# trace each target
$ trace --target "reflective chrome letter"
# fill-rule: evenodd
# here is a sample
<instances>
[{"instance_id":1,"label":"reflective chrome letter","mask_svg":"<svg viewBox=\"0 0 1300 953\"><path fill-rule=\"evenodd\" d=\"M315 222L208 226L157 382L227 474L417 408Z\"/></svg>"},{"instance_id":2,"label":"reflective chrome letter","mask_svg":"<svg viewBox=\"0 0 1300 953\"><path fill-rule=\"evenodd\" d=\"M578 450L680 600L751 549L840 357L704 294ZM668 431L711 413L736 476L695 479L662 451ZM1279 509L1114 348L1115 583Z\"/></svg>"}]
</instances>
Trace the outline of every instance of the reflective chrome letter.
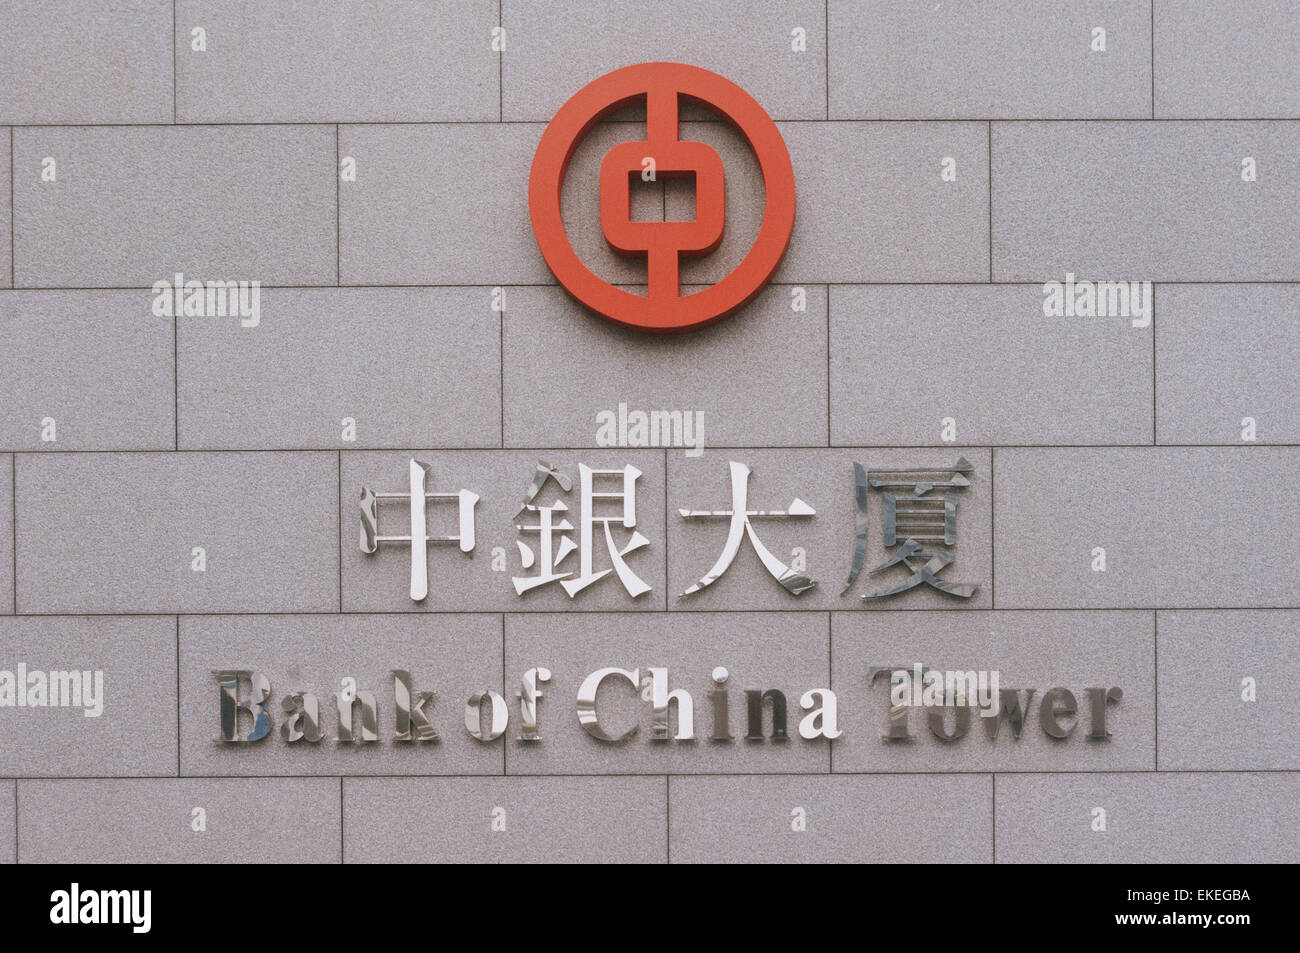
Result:
<instances>
[{"instance_id":1,"label":"reflective chrome letter","mask_svg":"<svg viewBox=\"0 0 1300 953\"><path fill-rule=\"evenodd\" d=\"M526 742L538 742L542 740L538 728L537 703L543 696L542 690L538 687L539 683L548 682L551 678L551 672L542 666L527 670L523 675L519 695L522 727L519 740Z\"/></svg>"},{"instance_id":2,"label":"reflective chrome letter","mask_svg":"<svg viewBox=\"0 0 1300 953\"><path fill-rule=\"evenodd\" d=\"M601 683L607 676L618 675L630 683L634 689L639 690L640 685L639 668L630 671L616 668L604 668L592 673L584 680L579 689L577 701L577 707L580 724L591 735L599 740L610 742L620 742L632 738L640 728L635 724L620 736L610 736L600 724L596 709L596 697Z\"/></svg>"},{"instance_id":3,"label":"reflective chrome letter","mask_svg":"<svg viewBox=\"0 0 1300 953\"><path fill-rule=\"evenodd\" d=\"M312 692L292 692L282 700L282 708L287 715L281 726L281 734L286 742L292 743L303 740L313 744L322 741L323 733L320 726L320 716L318 699Z\"/></svg>"},{"instance_id":4,"label":"reflective chrome letter","mask_svg":"<svg viewBox=\"0 0 1300 953\"><path fill-rule=\"evenodd\" d=\"M464 719L467 731L477 740L487 742L494 741L505 733L508 723L508 710L506 700L498 693L490 689L473 694L467 702ZM490 728L485 733L482 728L483 705L485 701L490 705Z\"/></svg>"},{"instance_id":5,"label":"reflective chrome letter","mask_svg":"<svg viewBox=\"0 0 1300 953\"><path fill-rule=\"evenodd\" d=\"M264 739L271 731L271 721L263 706L270 696L270 682L262 673L245 670L222 670L213 673L219 681L220 691L220 706L221 740L227 742L254 742ZM238 733L238 714L241 710L249 712L253 719L253 725L248 735L241 737ZM241 680L247 680L250 687L248 701L240 701L238 695Z\"/></svg>"},{"instance_id":6,"label":"reflective chrome letter","mask_svg":"<svg viewBox=\"0 0 1300 953\"><path fill-rule=\"evenodd\" d=\"M693 725L693 701L689 693L682 688L669 692L667 687L668 673L667 668L650 668L652 683L652 740L666 740L670 739L669 718L669 702L677 702L677 730L675 740L694 740Z\"/></svg>"},{"instance_id":7,"label":"reflective chrome letter","mask_svg":"<svg viewBox=\"0 0 1300 953\"><path fill-rule=\"evenodd\" d=\"M436 693L432 691L413 692L410 673L406 670L393 670L396 717L396 732L393 742L437 742L439 737L431 722L425 709L425 705L432 705Z\"/></svg>"},{"instance_id":8,"label":"reflective chrome letter","mask_svg":"<svg viewBox=\"0 0 1300 953\"><path fill-rule=\"evenodd\" d=\"M337 740L341 743L354 743L353 718L356 703L361 702L361 742L374 742L378 740L377 729L377 707L373 693L366 691L356 691L345 689L337 694L336 700L339 724ZM352 680L344 679L348 684L352 684Z\"/></svg>"}]
</instances>

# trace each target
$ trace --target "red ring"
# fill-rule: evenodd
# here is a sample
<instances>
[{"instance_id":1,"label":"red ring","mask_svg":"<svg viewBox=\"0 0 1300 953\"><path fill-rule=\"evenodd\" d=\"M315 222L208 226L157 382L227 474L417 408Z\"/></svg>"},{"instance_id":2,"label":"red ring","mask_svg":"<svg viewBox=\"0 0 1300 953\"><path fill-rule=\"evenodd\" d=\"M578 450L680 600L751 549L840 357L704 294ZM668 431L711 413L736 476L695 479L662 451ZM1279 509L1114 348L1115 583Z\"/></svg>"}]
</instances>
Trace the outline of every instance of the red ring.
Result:
<instances>
[{"instance_id":1,"label":"red ring","mask_svg":"<svg viewBox=\"0 0 1300 953\"><path fill-rule=\"evenodd\" d=\"M579 90L560 108L543 133L532 164L529 183L530 218L541 253L558 281L583 304L615 323L649 332L674 333L707 326L743 308L762 290L782 260L792 232L795 207L794 172L786 145L775 123L758 102L736 84L713 72L684 64L657 62L627 66L600 77ZM582 263L568 240L561 214L561 190L570 160L583 137L604 117L642 99L649 100L669 93L719 114L743 136L758 159L766 193L764 214L756 241L739 265L716 284L693 294L658 300L628 292L601 279Z\"/></svg>"}]
</instances>

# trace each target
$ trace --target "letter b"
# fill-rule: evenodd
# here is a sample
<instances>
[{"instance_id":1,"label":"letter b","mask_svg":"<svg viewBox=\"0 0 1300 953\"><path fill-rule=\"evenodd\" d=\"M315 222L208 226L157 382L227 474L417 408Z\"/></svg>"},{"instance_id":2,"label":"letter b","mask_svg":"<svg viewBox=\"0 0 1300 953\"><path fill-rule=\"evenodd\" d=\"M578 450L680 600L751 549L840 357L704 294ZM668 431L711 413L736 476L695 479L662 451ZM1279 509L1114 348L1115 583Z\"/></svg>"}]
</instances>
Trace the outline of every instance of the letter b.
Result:
<instances>
[{"instance_id":1,"label":"letter b","mask_svg":"<svg viewBox=\"0 0 1300 953\"><path fill-rule=\"evenodd\" d=\"M264 705L270 696L270 682L262 673L245 670L226 670L213 673L218 680L220 689L220 700L221 742L257 742L270 734L272 726ZM246 736L239 736L238 717L241 710L249 713L253 720L253 727ZM248 681L250 694L246 700L239 700L240 681Z\"/></svg>"}]
</instances>

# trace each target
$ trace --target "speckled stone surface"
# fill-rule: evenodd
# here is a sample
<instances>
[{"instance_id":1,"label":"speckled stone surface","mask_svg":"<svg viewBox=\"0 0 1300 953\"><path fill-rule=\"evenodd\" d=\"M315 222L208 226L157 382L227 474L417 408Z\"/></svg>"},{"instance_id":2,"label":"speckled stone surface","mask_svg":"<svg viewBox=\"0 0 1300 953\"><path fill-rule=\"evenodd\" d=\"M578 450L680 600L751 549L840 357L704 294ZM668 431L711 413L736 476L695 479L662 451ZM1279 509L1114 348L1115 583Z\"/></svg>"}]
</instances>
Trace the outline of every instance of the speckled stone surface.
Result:
<instances>
[{"instance_id":1,"label":"speckled stone surface","mask_svg":"<svg viewBox=\"0 0 1300 953\"><path fill-rule=\"evenodd\" d=\"M1291 485L1300 464L1299 12L1282 0L1173 0L646 2L145 0L132 4L10 0L0 35L0 861L330 863L342 861L1294 862L1299 856L1294 642L1300 604ZM796 172L796 224L774 280L735 316L688 336L644 336L601 320L562 289L539 250L529 216L529 173L547 122L586 83L618 67L657 59L716 70L751 94L776 122ZM537 511L519 510L542 461L575 483L537 498L582 532L579 466L637 469L633 528L613 514L612 539L648 589L634 598L612 573L571 598L556 581L518 596L511 579L535 574ZM946 581L979 586L966 600L925 585L884 600L861 597L909 577L885 562L883 487L856 506L853 469L948 468L969 460ZM408 490L411 459L428 464L428 491L478 493L472 554L443 540L427 545L428 598L410 599L411 548L394 539L362 552L360 493ZM600 221L600 164L613 145L646 138L645 104L631 100L589 128L558 191L566 237L594 277L643 294L645 264L610 247ZM681 263L683 292L713 285L746 260L769 196L747 137L697 102L685 102L677 131L722 159L726 226L714 253ZM883 740L888 693L871 666L998 672L1001 688L1031 690L1020 738L976 715L958 738L958 715L909 712L910 740ZM802 499L815 515L751 520L770 556L819 584L796 597L777 584L746 536L726 574L689 596L723 551L729 523L679 513L730 507L729 462L749 466L748 509L781 511ZM155 283L181 280L258 282L259 323L228 313L155 314ZM104 713L17 704L19 667L104 672ZM1050 284L1137 281L1151 315L1045 316ZM224 742L217 672L235 670L249 707L256 671L269 685L263 741ZM598 429L621 409L702 420L703 454ZM694 219L695 182L630 176L630 216L643 223ZM653 667L693 700L695 740L652 741ZM596 698L601 724L638 733L622 744L597 741L577 717L581 681L606 666L637 670L639 685L604 682ZM399 744L394 669L409 669L440 741ZM338 742L337 693L374 692L379 740L360 746ZM747 741L747 690L776 690L787 701L787 741ZM286 740L287 698L304 691L321 703L320 741ZM466 703L489 692L508 719L500 736L477 741L466 728ZM538 706L541 743L520 740L523 673L549 669ZM839 738L801 737L800 726L833 689ZM713 672L727 668L731 741L714 741ZM454 506L431 499L426 527L433 536L458 535ZM383 500L378 534L410 533L404 502ZM1120 689L1094 738L1090 689ZM1041 707L1050 689L1055 703L1066 737L1048 736ZM611 567L601 522L593 524L593 572ZM863 570L846 590L860 524Z\"/></svg>"}]
</instances>

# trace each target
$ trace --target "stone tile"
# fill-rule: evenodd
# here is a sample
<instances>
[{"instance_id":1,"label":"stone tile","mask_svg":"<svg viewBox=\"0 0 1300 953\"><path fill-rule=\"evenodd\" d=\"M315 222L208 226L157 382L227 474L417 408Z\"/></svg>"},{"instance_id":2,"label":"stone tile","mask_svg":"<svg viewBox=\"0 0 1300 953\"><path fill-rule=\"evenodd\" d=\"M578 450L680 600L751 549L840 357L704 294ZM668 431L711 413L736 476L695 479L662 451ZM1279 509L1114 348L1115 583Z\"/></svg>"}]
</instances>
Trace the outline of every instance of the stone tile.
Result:
<instances>
[{"instance_id":1,"label":"stone tile","mask_svg":"<svg viewBox=\"0 0 1300 953\"><path fill-rule=\"evenodd\" d=\"M18 124L131 123L170 123L172 119L172 5L166 0L145 0L131 4L117 3L90 10L76 0L13 0L5 5L5 28L0 35L0 122Z\"/></svg>"},{"instance_id":2,"label":"stone tile","mask_svg":"<svg viewBox=\"0 0 1300 953\"><path fill-rule=\"evenodd\" d=\"M506 638L507 698L516 699L523 671L544 666L553 674L538 705L541 742L519 742L519 725L512 725L506 767L509 774L683 773L733 771L756 773L826 773L830 766L827 741L806 741L799 736L800 698L807 690L828 688L829 668L827 616L819 612L782 617L772 613L748 613L679 615L622 613L576 617L566 614L507 615ZM694 740L654 741L651 737L651 667L668 669L668 690L684 689L692 698ZM639 671L640 694L626 680L614 677L601 684L598 700L601 725L612 737L634 730L636 734L619 743L599 741L582 728L575 713L579 688L588 674L610 667ZM765 714L766 742L747 741L746 690L780 690L787 700L787 742L771 741L772 714ZM711 740L719 731L710 694L713 671L720 665L728 671L729 743ZM670 728L680 731L680 707L670 707Z\"/></svg>"},{"instance_id":3,"label":"stone tile","mask_svg":"<svg viewBox=\"0 0 1300 953\"><path fill-rule=\"evenodd\" d=\"M77 681L73 695L56 708L9 708L0 724L0 747L7 752L3 773L26 777L137 776L173 774L177 771L175 620L170 617L137 616L112 618L0 618L0 666L14 682L10 687L31 699L31 683L18 678L20 664L28 674L72 671ZM69 688L50 679L42 698L47 704L66 697Z\"/></svg>"},{"instance_id":4,"label":"stone tile","mask_svg":"<svg viewBox=\"0 0 1300 953\"><path fill-rule=\"evenodd\" d=\"M598 446L604 438L599 433L601 414L608 411L617 419L621 403L627 413L680 412L683 421L675 433L680 446L688 419L693 444L701 437L697 422L703 421L703 446L800 445L824 439L826 418L826 356L825 287L813 285L804 289L806 312L792 312L792 288L772 285L742 312L723 323L685 335L653 336L615 326L590 312L559 288L511 288L505 315L505 363L507 443L516 446Z\"/></svg>"},{"instance_id":5,"label":"stone tile","mask_svg":"<svg viewBox=\"0 0 1300 953\"><path fill-rule=\"evenodd\" d=\"M23 612L160 612L335 611L338 607L337 524L329 519L338 503L337 459L333 453L108 454L26 454L17 459L18 564L18 604ZM194 546L205 549L206 571L194 572Z\"/></svg>"},{"instance_id":6,"label":"stone tile","mask_svg":"<svg viewBox=\"0 0 1300 953\"><path fill-rule=\"evenodd\" d=\"M831 440L838 444L941 445L945 418L955 420L957 444L1100 444L1150 442L1152 431L1151 328L1133 328L1135 318L1060 318L1043 316L1044 294L1041 285L942 285L938 286L838 286L831 289Z\"/></svg>"},{"instance_id":7,"label":"stone tile","mask_svg":"<svg viewBox=\"0 0 1300 953\"><path fill-rule=\"evenodd\" d=\"M490 45L498 19L496 2L431 4L410 0L383 0L363 5L321 5L301 0L269 7L249 0L233 3L204 0L181 0L176 7L176 71L178 119L182 122L331 122L497 121L499 114L499 62ZM207 51L193 51L190 32L198 26L206 30Z\"/></svg>"},{"instance_id":8,"label":"stone tile","mask_svg":"<svg viewBox=\"0 0 1300 953\"><path fill-rule=\"evenodd\" d=\"M1300 9L1284 0L1156 0L1153 9L1153 26L1157 55L1154 75L1156 115L1161 118L1293 118L1300 114L1300 66L1297 62L1295 37L1300 33Z\"/></svg>"},{"instance_id":9,"label":"stone tile","mask_svg":"<svg viewBox=\"0 0 1300 953\"><path fill-rule=\"evenodd\" d=\"M1007 863L1130 863L1137 859L1159 863L1292 863L1300 846L1296 833L1300 820L1300 776L1293 774L1159 774L1065 774L999 775L996 779L997 862ZM1106 810L1106 831L1093 831L1095 807Z\"/></svg>"},{"instance_id":10,"label":"stone tile","mask_svg":"<svg viewBox=\"0 0 1300 953\"><path fill-rule=\"evenodd\" d=\"M1298 769L1300 761L1295 742L1300 720L1289 688L1300 675L1300 662L1293 649L1300 612L1277 610L1269 611L1163 611L1158 618L1159 652L1160 744L1159 768L1173 770L1229 770ZM1244 700L1246 678L1253 680L1254 699Z\"/></svg>"},{"instance_id":11,"label":"stone tile","mask_svg":"<svg viewBox=\"0 0 1300 953\"><path fill-rule=\"evenodd\" d=\"M24 781L19 783L20 862L24 863L193 863L247 864L254 858L274 857L278 863L308 864L338 862L340 855L340 782L336 779L258 779L173 779ZM195 808L203 808L206 830L196 831Z\"/></svg>"},{"instance_id":12,"label":"stone tile","mask_svg":"<svg viewBox=\"0 0 1300 953\"><path fill-rule=\"evenodd\" d=\"M264 284L335 284L337 275L337 244L334 129L322 126L25 128L14 130L15 228L21 239L15 250L17 287L149 287L183 272L186 280L257 280ZM57 181L41 181L43 159L55 158Z\"/></svg>"},{"instance_id":13,"label":"stone tile","mask_svg":"<svg viewBox=\"0 0 1300 953\"><path fill-rule=\"evenodd\" d=\"M590 451L459 451L343 452L340 521L342 529L342 600L346 612L480 612L582 610L662 610L664 606L664 450L612 450ZM566 494L550 479L536 499L537 506L565 502L576 544L581 516L578 465L614 469L632 465L643 473L635 484L637 531L650 543L624 557L628 567L652 589L634 599L613 573L570 597L557 581L517 595L511 578L539 575L538 532L518 533L515 518L541 459L572 480L572 490ZM359 492L363 486L377 492L409 492L409 460L415 459L429 466L428 491L454 493L464 489L479 495L475 521L476 543L473 553L463 553L455 543L428 546L429 596L421 603L410 599L410 548L402 544L383 544L370 556L360 550ZM379 534L409 535L408 507L401 499L380 504ZM429 505L427 520L432 535L457 534L455 501ZM598 572L611 566L599 526L595 527L593 569ZM617 525L611 528L617 545L627 546L634 530ZM596 492L617 492L622 486L617 476L596 483ZM518 542L527 543L538 562L525 571ZM573 551L560 569L579 575L579 554ZM599 501L598 514L619 512L617 500ZM517 521L537 526L538 514L524 514ZM555 533L556 553L562 533Z\"/></svg>"},{"instance_id":14,"label":"stone tile","mask_svg":"<svg viewBox=\"0 0 1300 953\"><path fill-rule=\"evenodd\" d=\"M1150 4L1141 0L1118 2L1054 0L1027 5L1009 0L947 4L941 9L884 0L834 0L828 5L831 46L828 91L831 118L864 119L1148 118L1151 114ZM1093 30L1105 29L1106 51L1093 51Z\"/></svg>"},{"instance_id":15,"label":"stone tile","mask_svg":"<svg viewBox=\"0 0 1300 953\"><path fill-rule=\"evenodd\" d=\"M992 612L956 614L921 612L832 615L833 686L839 701L844 736L834 743L834 770L843 772L972 771L1150 770L1155 767L1154 633L1152 612ZM1000 721L996 740L989 739L986 719L974 711L964 736L942 741L927 725L927 711L911 711L908 716L909 741L887 741L891 686L888 672L872 684L871 667L910 668L919 663L942 672L997 672L1000 689L1018 691L1025 721L1018 739L1010 723ZM1063 740L1050 737L1040 726L1040 708L1049 689L1066 688L1077 700L1077 716L1059 721L1071 734ZM1094 711L1088 688L1122 689L1122 699L1108 706L1104 724L1112 736L1106 741L1089 739ZM955 713L947 713L941 730L951 733L958 729Z\"/></svg>"},{"instance_id":16,"label":"stone tile","mask_svg":"<svg viewBox=\"0 0 1300 953\"><path fill-rule=\"evenodd\" d=\"M666 858L666 780L647 778L346 779L344 785L345 861L351 863L399 862L422 863L663 863Z\"/></svg>"},{"instance_id":17,"label":"stone tile","mask_svg":"<svg viewBox=\"0 0 1300 953\"><path fill-rule=\"evenodd\" d=\"M992 855L991 778L985 775L943 776L923 775L906 777L723 777L675 778L670 781L671 858L674 863L988 863ZM794 829L800 821L806 829Z\"/></svg>"},{"instance_id":18,"label":"stone tile","mask_svg":"<svg viewBox=\"0 0 1300 953\"><path fill-rule=\"evenodd\" d=\"M425 618L415 616L307 615L184 617L181 621L182 770L185 775L299 775L502 774L503 744L476 741L464 729L464 707L471 693L502 689L502 622L498 615L460 614ZM258 671L270 681L269 712L273 734L257 742L229 743L220 740L220 693L214 671ZM413 691L436 691L436 698L425 709L439 735L439 742L395 744L394 668L410 672ZM345 678L354 678L356 690L373 692L377 711L377 743L339 744L337 697ZM282 732L286 717L280 703L295 691L312 692L318 700L324 739L318 743L284 741ZM251 716L241 718L240 733L251 730ZM249 698L248 682L241 684L241 699Z\"/></svg>"},{"instance_id":19,"label":"stone tile","mask_svg":"<svg viewBox=\"0 0 1300 953\"><path fill-rule=\"evenodd\" d=\"M992 607L990 457L985 449L855 449L727 450L689 459L677 452L668 456L670 610L824 610L963 609ZM902 583L909 575L901 566L870 577L869 572L893 554L883 544L883 491L869 491L867 548L862 572L851 589L843 592L853 558L857 511L854 500L854 462L870 469L953 466L961 455L972 464L969 489L957 490L957 543L952 549L955 559L940 578L980 585L972 597L964 600L925 586L891 597L864 601L863 595ZM711 586L686 596L685 591L710 571L725 548L729 518L684 519L678 510L730 510L730 460L749 466L748 509L785 511L797 497L817 511L811 518L751 519L755 533L767 549L784 564L793 565L799 548L806 556L806 575L818 582L816 588L792 596L766 571L751 543L743 539L732 565Z\"/></svg>"},{"instance_id":20,"label":"stone tile","mask_svg":"<svg viewBox=\"0 0 1300 953\"><path fill-rule=\"evenodd\" d=\"M1290 448L1153 448L1009 449L996 451L996 575L1000 608L1186 608L1291 606L1300 603L1300 581L1276 567L1292 565L1293 552L1279 529L1292 517L1284 489L1300 461L1300 453ZM1106 572L1093 571L1094 549L1105 548Z\"/></svg>"},{"instance_id":21,"label":"stone tile","mask_svg":"<svg viewBox=\"0 0 1300 953\"><path fill-rule=\"evenodd\" d=\"M1157 404L1158 435L1161 443L1241 443L1247 416L1255 421L1255 441L1262 443L1300 443L1300 423L1294 410L1300 403L1300 384L1294 371L1300 352L1300 289L1293 285L1232 285L1162 285L1158 291L1159 319L1156 332Z\"/></svg>"},{"instance_id":22,"label":"stone tile","mask_svg":"<svg viewBox=\"0 0 1300 953\"><path fill-rule=\"evenodd\" d=\"M527 178L542 125L451 125L425 126L351 126L340 129L339 154L357 160L357 181L340 183L341 253L342 281L346 284L476 284L495 285L548 282L553 280L536 246L528 213Z\"/></svg>"},{"instance_id":23,"label":"stone tile","mask_svg":"<svg viewBox=\"0 0 1300 953\"><path fill-rule=\"evenodd\" d=\"M1291 280L1300 268L1300 239L1293 225L1300 213L1300 197L1290 185L1300 173L1300 123L1192 122L1000 123L992 130L993 182L993 277L1001 281L1064 280L1067 272L1089 280L1234 281ZM1242 181L1242 160L1248 156L1256 161L1258 181Z\"/></svg>"},{"instance_id":24,"label":"stone tile","mask_svg":"<svg viewBox=\"0 0 1300 953\"><path fill-rule=\"evenodd\" d=\"M500 442L500 321L488 289L458 288L402 289L270 289L263 293L261 324L247 329L237 320L180 318L179 353L180 446L186 449L276 449L434 445L498 446ZM355 421L355 442L344 441L344 417Z\"/></svg>"},{"instance_id":25,"label":"stone tile","mask_svg":"<svg viewBox=\"0 0 1300 953\"><path fill-rule=\"evenodd\" d=\"M988 184L987 127L981 123L889 123L883 124L815 123L781 127L792 154L798 187L798 209L791 247L778 274L783 281L831 281L835 282L982 281L988 278ZM958 177L954 183L941 181L943 159L954 158ZM846 192L844 182L855 183Z\"/></svg>"},{"instance_id":26,"label":"stone tile","mask_svg":"<svg viewBox=\"0 0 1300 953\"><path fill-rule=\"evenodd\" d=\"M825 9L821 3L799 0L779 8L756 6L733 0L704 7L681 0L662 0L650 6L626 0L596 4L568 0L544 5L507 1L501 13L509 44L503 62L504 119L549 121L560 106L587 83L615 69L633 63L657 61L684 62L717 72L743 88L777 119L805 119L826 117ZM795 52L792 31L800 27L806 32L806 50Z\"/></svg>"},{"instance_id":27,"label":"stone tile","mask_svg":"<svg viewBox=\"0 0 1300 953\"><path fill-rule=\"evenodd\" d=\"M0 401L9 411L0 423L0 445L17 450L172 450L175 440L173 361L173 320L151 314L151 293L144 291L16 291L0 294L0 335L7 344L0 356ZM52 420L54 441L45 441L46 419ZM85 345L93 338L93 350Z\"/></svg>"}]
</instances>

